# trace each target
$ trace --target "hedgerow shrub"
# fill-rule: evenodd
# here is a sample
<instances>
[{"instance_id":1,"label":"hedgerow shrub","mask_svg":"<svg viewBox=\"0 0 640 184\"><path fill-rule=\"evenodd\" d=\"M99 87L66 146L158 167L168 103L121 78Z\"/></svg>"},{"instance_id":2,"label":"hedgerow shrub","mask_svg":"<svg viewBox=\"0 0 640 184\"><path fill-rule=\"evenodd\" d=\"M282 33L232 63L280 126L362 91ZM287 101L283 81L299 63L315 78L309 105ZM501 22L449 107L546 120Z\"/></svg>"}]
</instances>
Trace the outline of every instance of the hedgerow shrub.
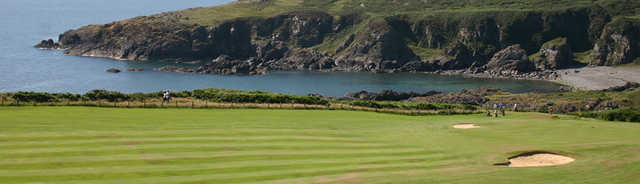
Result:
<instances>
[{"instance_id":1,"label":"hedgerow shrub","mask_svg":"<svg viewBox=\"0 0 640 184\"><path fill-rule=\"evenodd\" d=\"M103 90L92 90L88 92L84 95L84 96L91 100L108 100L106 101L112 102L130 100L130 97L127 95L119 92Z\"/></svg>"},{"instance_id":2,"label":"hedgerow shrub","mask_svg":"<svg viewBox=\"0 0 640 184\"><path fill-rule=\"evenodd\" d=\"M12 98L18 101L25 102L52 102L56 101L56 97L53 95L48 93L38 92L16 92L11 95Z\"/></svg>"},{"instance_id":3,"label":"hedgerow shrub","mask_svg":"<svg viewBox=\"0 0 640 184\"><path fill-rule=\"evenodd\" d=\"M389 102L367 101L352 101L347 103L350 105L363 107L378 108L387 108L404 109L427 110L445 110L450 109L477 110L477 107L472 105L448 104L424 103L417 103L395 102Z\"/></svg>"},{"instance_id":4,"label":"hedgerow shrub","mask_svg":"<svg viewBox=\"0 0 640 184\"><path fill-rule=\"evenodd\" d=\"M601 112L584 112L580 114L580 116L585 117L596 118L605 120L610 121L614 121L635 122L640 122L640 110L627 108L623 108L625 109L618 109Z\"/></svg>"},{"instance_id":5,"label":"hedgerow shrub","mask_svg":"<svg viewBox=\"0 0 640 184\"><path fill-rule=\"evenodd\" d=\"M198 89L200 90L195 90L189 93L190 96L198 99L210 101L214 102L237 103L292 103L299 104L322 105L327 105L329 102L325 99L318 97L304 96L290 95L257 91L242 91L232 90L210 89Z\"/></svg>"},{"instance_id":6,"label":"hedgerow shrub","mask_svg":"<svg viewBox=\"0 0 640 184\"><path fill-rule=\"evenodd\" d=\"M604 112L603 120L613 121L617 121L636 122L640 122L640 111L636 110L628 109L615 109L617 110L612 110Z\"/></svg>"}]
</instances>

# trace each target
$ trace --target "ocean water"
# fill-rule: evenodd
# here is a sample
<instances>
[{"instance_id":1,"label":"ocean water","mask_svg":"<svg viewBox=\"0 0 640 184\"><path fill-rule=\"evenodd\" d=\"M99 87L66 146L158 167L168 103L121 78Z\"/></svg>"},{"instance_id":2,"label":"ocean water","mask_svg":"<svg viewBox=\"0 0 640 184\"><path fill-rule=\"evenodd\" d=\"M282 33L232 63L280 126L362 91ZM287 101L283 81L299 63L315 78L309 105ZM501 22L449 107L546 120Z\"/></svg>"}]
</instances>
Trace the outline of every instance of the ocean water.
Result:
<instances>
[{"instance_id":1,"label":"ocean water","mask_svg":"<svg viewBox=\"0 0 640 184\"><path fill-rule=\"evenodd\" d=\"M467 78L459 76L446 76L410 73L384 74L362 73L274 72L268 75L254 76L233 76L190 74L153 71L153 68L170 64L159 62L135 62L64 55L62 51L40 50L33 47L38 41L51 38L56 39L61 32L90 24L102 24L133 17L187 8L218 5L231 2L232 0L104 0L1 0L0 8L0 92L26 91L83 93L93 89L103 89L127 92L150 92L168 89L175 90L189 90L203 88L220 88L250 90L261 90L305 95L311 92L329 96L342 96L346 93L363 90L376 91L387 89L422 92L432 90L447 92L463 89L473 89L483 87L498 87L513 92L546 92L558 90L561 85L540 81L480 79ZM118 74L104 72L110 68L117 68L125 71ZM126 72L129 67L146 68L141 72Z\"/></svg>"}]
</instances>

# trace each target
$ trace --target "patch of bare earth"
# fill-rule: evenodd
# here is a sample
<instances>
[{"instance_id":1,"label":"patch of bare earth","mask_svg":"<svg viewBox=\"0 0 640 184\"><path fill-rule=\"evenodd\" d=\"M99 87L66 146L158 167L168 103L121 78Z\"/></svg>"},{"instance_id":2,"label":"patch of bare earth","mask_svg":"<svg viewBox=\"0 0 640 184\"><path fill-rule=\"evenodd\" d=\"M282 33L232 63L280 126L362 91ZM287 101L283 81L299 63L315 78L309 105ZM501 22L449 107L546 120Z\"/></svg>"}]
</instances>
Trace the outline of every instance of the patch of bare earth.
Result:
<instances>
[{"instance_id":1,"label":"patch of bare earth","mask_svg":"<svg viewBox=\"0 0 640 184\"><path fill-rule=\"evenodd\" d=\"M576 160L566 156L550 153L527 153L529 154L524 154L510 158L508 163L505 164L506 166L511 167L539 167L550 166L563 165L568 164Z\"/></svg>"},{"instance_id":2,"label":"patch of bare earth","mask_svg":"<svg viewBox=\"0 0 640 184\"><path fill-rule=\"evenodd\" d=\"M453 128L458 129L470 129L479 128L481 127L474 124L456 124L458 125L454 125Z\"/></svg>"}]
</instances>

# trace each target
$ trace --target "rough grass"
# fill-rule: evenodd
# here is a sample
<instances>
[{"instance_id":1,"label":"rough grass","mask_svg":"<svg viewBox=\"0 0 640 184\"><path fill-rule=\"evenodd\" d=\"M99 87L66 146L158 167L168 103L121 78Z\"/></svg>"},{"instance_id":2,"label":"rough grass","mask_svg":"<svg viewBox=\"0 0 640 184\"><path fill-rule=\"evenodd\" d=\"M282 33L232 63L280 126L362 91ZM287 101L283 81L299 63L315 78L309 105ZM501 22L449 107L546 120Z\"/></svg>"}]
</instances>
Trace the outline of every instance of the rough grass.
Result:
<instances>
[{"instance_id":1,"label":"rough grass","mask_svg":"<svg viewBox=\"0 0 640 184\"><path fill-rule=\"evenodd\" d=\"M519 104L519 109L523 111L546 112L551 108L557 113L563 113L583 111L596 111L614 109L618 106L618 108L625 108L640 109L638 102L640 99L640 88L632 91L616 92L588 91L567 92L545 93L499 94L488 96L490 100L487 104L496 104L501 103L510 105L515 104ZM595 108L599 106L601 108Z\"/></svg>"},{"instance_id":2,"label":"rough grass","mask_svg":"<svg viewBox=\"0 0 640 184\"><path fill-rule=\"evenodd\" d=\"M435 59L440 57L444 55L443 49L438 49L426 48L418 46L414 44L407 44L408 48L412 50L411 51L419 57L424 61L425 60Z\"/></svg>"},{"instance_id":3,"label":"rough grass","mask_svg":"<svg viewBox=\"0 0 640 184\"><path fill-rule=\"evenodd\" d=\"M542 47L547 47L545 48L556 46L566 45L568 40L564 37L560 37L544 43Z\"/></svg>"},{"instance_id":4,"label":"rough grass","mask_svg":"<svg viewBox=\"0 0 640 184\"><path fill-rule=\"evenodd\" d=\"M589 64L591 59L590 57L592 52L592 50L587 50L589 51L581 52L574 52L573 55L574 60L578 62L579 63L585 64Z\"/></svg>"},{"instance_id":5,"label":"rough grass","mask_svg":"<svg viewBox=\"0 0 640 184\"><path fill-rule=\"evenodd\" d=\"M417 117L363 112L334 111L250 110L124 109L74 107L0 107L0 181L5 184L22 183L76 183L89 184L112 183L414 183L629 183L640 180L640 142L640 124L617 123L561 116L556 118L536 113L511 113L505 118L490 119L480 115L439 116ZM541 150L559 152L577 159L573 164L555 167L518 169L492 166L522 151ZM475 123L484 128L469 130L457 130L450 127L460 123Z\"/></svg>"},{"instance_id":6,"label":"rough grass","mask_svg":"<svg viewBox=\"0 0 640 184\"><path fill-rule=\"evenodd\" d=\"M328 12L333 15L339 15L353 13L362 13L371 17L400 15L421 16L426 16L437 15L449 12L491 12L514 11L554 11L582 7L586 7L598 4L604 7L612 7L616 8L620 4L625 4L631 7L637 7L638 3L625 0L601 0L597 1L587 0L459 0L455 1L447 0L405 0L401 1L379 0L270 0L263 3L232 3L220 6L190 9L176 12L185 16L184 22L193 24L208 25L214 25L223 21L243 17L269 17L288 12L308 10Z\"/></svg>"}]
</instances>

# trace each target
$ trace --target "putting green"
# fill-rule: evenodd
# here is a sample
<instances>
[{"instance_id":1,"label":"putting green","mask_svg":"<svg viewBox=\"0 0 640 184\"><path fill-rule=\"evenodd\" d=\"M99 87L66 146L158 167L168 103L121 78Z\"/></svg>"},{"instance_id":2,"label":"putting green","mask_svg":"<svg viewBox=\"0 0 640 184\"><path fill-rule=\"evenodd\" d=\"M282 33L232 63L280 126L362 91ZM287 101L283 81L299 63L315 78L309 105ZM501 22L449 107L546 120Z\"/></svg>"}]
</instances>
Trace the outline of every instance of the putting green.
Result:
<instances>
[{"instance_id":1,"label":"putting green","mask_svg":"<svg viewBox=\"0 0 640 184\"><path fill-rule=\"evenodd\" d=\"M427 116L407 116L367 112L304 110L268 110L156 109L123 109L80 107L0 107L0 180L2 184L25 183L103 184L110 183L314 183L602 183L633 183L640 180L640 124L609 122L590 119L577 119L569 116L552 119L546 114L532 113L511 113L505 118L488 118L483 115ZM504 162L510 157L528 151L547 151L569 156L576 160L566 165L529 168L511 168L492 165ZM455 124L473 123L483 128L462 130L453 128Z\"/></svg>"}]
</instances>

